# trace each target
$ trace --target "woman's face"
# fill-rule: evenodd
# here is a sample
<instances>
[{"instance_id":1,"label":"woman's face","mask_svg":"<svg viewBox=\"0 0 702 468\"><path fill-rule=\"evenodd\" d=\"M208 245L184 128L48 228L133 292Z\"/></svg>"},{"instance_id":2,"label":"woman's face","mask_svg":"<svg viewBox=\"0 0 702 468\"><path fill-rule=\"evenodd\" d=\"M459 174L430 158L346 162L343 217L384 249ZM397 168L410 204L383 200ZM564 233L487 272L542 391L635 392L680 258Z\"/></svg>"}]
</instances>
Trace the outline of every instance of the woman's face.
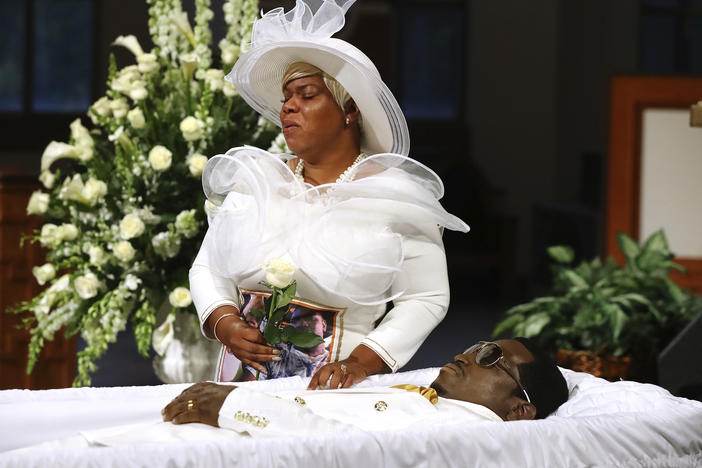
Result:
<instances>
[{"instance_id":1,"label":"woman's face","mask_svg":"<svg viewBox=\"0 0 702 468\"><path fill-rule=\"evenodd\" d=\"M318 75L313 75L289 81L283 90L284 100L280 113L280 117L286 142L291 151L300 156L310 152L314 153L329 147L337 140L344 129L345 117L343 112L335 101L331 93L326 86L322 77Z\"/></svg>"}]
</instances>

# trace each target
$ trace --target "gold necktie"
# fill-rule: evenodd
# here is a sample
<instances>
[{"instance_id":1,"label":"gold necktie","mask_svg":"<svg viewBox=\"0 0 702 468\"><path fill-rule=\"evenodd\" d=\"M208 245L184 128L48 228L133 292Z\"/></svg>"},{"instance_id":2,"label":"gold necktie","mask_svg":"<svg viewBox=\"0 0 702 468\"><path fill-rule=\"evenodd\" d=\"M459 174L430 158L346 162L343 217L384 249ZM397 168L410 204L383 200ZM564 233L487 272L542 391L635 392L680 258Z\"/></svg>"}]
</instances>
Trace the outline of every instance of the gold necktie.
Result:
<instances>
[{"instance_id":1,"label":"gold necktie","mask_svg":"<svg viewBox=\"0 0 702 468\"><path fill-rule=\"evenodd\" d=\"M438 397L437 393L433 388L419 387L415 385L409 384L402 385L398 385L391 387L394 388L403 389L408 391L417 393L419 394L428 400L433 404L436 404L438 401Z\"/></svg>"}]
</instances>

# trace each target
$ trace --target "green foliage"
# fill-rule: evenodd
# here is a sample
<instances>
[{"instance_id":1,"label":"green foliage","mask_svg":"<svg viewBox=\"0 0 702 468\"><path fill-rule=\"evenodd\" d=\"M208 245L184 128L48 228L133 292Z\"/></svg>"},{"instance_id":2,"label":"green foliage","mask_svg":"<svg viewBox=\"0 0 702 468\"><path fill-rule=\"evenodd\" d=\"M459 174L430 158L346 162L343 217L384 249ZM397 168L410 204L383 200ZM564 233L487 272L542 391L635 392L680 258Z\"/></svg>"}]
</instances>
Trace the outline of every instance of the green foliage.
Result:
<instances>
[{"instance_id":1,"label":"green foliage","mask_svg":"<svg viewBox=\"0 0 702 468\"><path fill-rule=\"evenodd\" d=\"M549 248L548 253L557 263L552 266L553 286L549 296L537 298L528 303L517 305L507 311L504 319L498 323L492 334L494 338L511 331L513 335L533 338L548 349L590 350L602 355L611 354L616 356L629 355L648 360L660 352L681 329L702 310L702 299L679 287L667 277L671 269L681 269L675 264L663 231L652 234L641 246L629 236L620 233L617 237L619 247L627 262L619 267L610 257L604 263L597 259L574 266L572 248L558 246Z\"/></svg>"}]
</instances>

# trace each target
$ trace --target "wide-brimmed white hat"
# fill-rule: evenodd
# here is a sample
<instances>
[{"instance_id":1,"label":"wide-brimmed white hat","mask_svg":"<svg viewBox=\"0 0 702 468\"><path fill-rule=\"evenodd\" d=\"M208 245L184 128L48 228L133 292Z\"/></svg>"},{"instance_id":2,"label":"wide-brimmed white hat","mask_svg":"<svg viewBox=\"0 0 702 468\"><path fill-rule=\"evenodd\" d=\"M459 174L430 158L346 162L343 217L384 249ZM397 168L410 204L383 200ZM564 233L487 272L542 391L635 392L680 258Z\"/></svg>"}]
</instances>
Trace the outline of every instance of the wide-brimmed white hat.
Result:
<instances>
[{"instance_id":1,"label":"wide-brimmed white hat","mask_svg":"<svg viewBox=\"0 0 702 468\"><path fill-rule=\"evenodd\" d=\"M376 68L368 57L350 43L330 37L344 26L344 13L356 0L297 0L295 7L286 14L282 7L271 10L254 22L251 49L241 56L227 77L249 105L267 119L281 127L279 115L282 104L282 79L289 66L296 62L305 62L315 66L334 78L347 90L359 108L363 121L361 148L367 154L386 153L409 154L410 142L407 124L399 105L391 92L382 80Z\"/></svg>"}]
</instances>

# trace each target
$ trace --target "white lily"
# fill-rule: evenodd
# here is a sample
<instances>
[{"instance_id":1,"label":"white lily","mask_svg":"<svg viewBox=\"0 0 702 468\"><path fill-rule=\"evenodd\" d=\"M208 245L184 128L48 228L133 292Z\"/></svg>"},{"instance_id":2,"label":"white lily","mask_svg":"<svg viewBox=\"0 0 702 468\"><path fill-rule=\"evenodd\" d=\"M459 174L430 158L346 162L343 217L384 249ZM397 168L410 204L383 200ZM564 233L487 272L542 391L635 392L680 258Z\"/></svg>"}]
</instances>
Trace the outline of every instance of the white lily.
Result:
<instances>
[{"instance_id":1,"label":"white lily","mask_svg":"<svg viewBox=\"0 0 702 468\"><path fill-rule=\"evenodd\" d=\"M179 12L171 12L170 19L183 34L186 38L190 44L194 46L196 44L194 34L190 24L188 20L186 12L181 11Z\"/></svg>"},{"instance_id":2,"label":"white lily","mask_svg":"<svg viewBox=\"0 0 702 468\"><path fill-rule=\"evenodd\" d=\"M174 338L174 328L173 323L175 320L175 314L171 313L161 325L152 332L152 346L157 354L160 356L164 355Z\"/></svg>"},{"instance_id":3,"label":"white lily","mask_svg":"<svg viewBox=\"0 0 702 468\"><path fill-rule=\"evenodd\" d=\"M123 36L119 35L112 44L127 48L129 50L137 57L141 56L144 53L136 37L132 35Z\"/></svg>"},{"instance_id":4,"label":"white lily","mask_svg":"<svg viewBox=\"0 0 702 468\"><path fill-rule=\"evenodd\" d=\"M51 141L44 150L41 161L41 171L48 170L53 162L59 159L66 158L73 159L77 159L79 156L74 146L63 142Z\"/></svg>"}]
</instances>

